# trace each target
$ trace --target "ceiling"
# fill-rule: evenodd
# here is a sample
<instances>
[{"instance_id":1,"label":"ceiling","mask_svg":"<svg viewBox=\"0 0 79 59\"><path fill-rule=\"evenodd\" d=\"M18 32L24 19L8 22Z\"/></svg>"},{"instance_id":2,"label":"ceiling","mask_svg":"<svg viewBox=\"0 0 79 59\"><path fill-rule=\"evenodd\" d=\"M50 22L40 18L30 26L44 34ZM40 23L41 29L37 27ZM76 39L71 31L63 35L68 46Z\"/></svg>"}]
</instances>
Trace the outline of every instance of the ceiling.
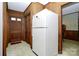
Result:
<instances>
[{"instance_id":1,"label":"ceiling","mask_svg":"<svg viewBox=\"0 0 79 59\"><path fill-rule=\"evenodd\" d=\"M47 1L42 0L42 1L39 0L39 4L40 3L44 5L45 5L49 2Z\"/></svg>"},{"instance_id":2,"label":"ceiling","mask_svg":"<svg viewBox=\"0 0 79 59\"><path fill-rule=\"evenodd\" d=\"M8 2L8 9L17 11L24 12L26 8L30 5L31 2L25 2L27 3L21 2ZM44 5L48 3L48 1L40 1L38 2Z\"/></svg>"},{"instance_id":3,"label":"ceiling","mask_svg":"<svg viewBox=\"0 0 79 59\"><path fill-rule=\"evenodd\" d=\"M75 12L79 11L79 3L77 3L72 5L71 5L67 7L63 8L62 13L63 15Z\"/></svg>"},{"instance_id":4,"label":"ceiling","mask_svg":"<svg viewBox=\"0 0 79 59\"><path fill-rule=\"evenodd\" d=\"M17 11L24 12L26 8L30 5L31 2L25 2L27 3L23 2L8 2L8 9L9 9ZM68 14L74 12L79 11L79 3L75 3L77 4L74 4L64 8L63 8L62 12L63 11L62 13L63 15ZM47 2L43 1L38 2L44 5L48 3L49 2L45 1Z\"/></svg>"},{"instance_id":5,"label":"ceiling","mask_svg":"<svg viewBox=\"0 0 79 59\"><path fill-rule=\"evenodd\" d=\"M28 7L31 2L23 3L25 2L8 2L8 9L17 11L24 12L27 7Z\"/></svg>"}]
</instances>

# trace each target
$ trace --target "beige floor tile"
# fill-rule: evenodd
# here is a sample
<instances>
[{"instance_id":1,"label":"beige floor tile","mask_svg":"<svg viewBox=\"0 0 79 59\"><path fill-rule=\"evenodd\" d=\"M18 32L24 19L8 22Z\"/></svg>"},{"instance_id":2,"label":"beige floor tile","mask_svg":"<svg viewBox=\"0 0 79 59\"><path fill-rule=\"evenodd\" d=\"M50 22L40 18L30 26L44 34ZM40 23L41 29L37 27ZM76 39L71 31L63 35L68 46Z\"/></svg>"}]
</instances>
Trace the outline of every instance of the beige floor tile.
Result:
<instances>
[{"instance_id":1,"label":"beige floor tile","mask_svg":"<svg viewBox=\"0 0 79 59\"><path fill-rule=\"evenodd\" d=\"M30 45L23 41L21 42L23 43L20 43L12 45L9 43L8 45L7 52L7 56L35 56L35 55L32 51L30 47Z\"/></svg>"},{"instance_id":2,"label":"beige floor tile","mask_svg":"<svg viewBox=\"0 0 79 59\"><path fill-rule=\"evenodd\" d=\"M63 53L59 55L64 56L79 56L79 42L77 41L70 40L66 39L64 39L63 44Z\"/></svg>"}]
</instances>

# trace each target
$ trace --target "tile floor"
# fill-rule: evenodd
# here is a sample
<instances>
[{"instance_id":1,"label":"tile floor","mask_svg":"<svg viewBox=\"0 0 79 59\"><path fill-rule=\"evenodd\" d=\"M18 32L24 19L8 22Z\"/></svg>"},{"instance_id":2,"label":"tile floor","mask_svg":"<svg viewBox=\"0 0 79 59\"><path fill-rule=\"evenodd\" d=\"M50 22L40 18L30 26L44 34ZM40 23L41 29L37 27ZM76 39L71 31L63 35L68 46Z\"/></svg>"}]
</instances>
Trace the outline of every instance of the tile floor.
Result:
<instances>
[{"instance_id":1,"label":"tile floor","mask_svg":"<svg viewBox=\"0 0 79 59\"><path fill-rule=\"evenodd\" d=\"M15 45L8 44L7 52L7 56L36 56L32 51L29 45L30 44L25 43L27 42L22 41L22 43L14 44ZM79 56L79 42L77 41L75 41L64 39L63 44L63 53L62 54L58 54L58 56Z\"/></svg>"},{"instance_id":2,"label":"tile floor","mask_svg":"<svg viewBox=\"0 0 79 59\"><path fill-rule=\"evenodd\" d=\"M58 55L62 56L79 56L79 42L77 41L70 40L66 39L64 39L63 44L63 53Z\"/></svg>"},{"instance_id":3,"label":"tile floor","mask_svg":"<svg viewBox=\"0 0 79 59\"><path fill-rule=\"evenodd\" d=\"M7 52L7 56L35 56L35 55L32 51L29 45L28 43L27 45L27 43L23 41L20 43L12 45L9 43L8 45Z\"/></svg>"}]
</instances>

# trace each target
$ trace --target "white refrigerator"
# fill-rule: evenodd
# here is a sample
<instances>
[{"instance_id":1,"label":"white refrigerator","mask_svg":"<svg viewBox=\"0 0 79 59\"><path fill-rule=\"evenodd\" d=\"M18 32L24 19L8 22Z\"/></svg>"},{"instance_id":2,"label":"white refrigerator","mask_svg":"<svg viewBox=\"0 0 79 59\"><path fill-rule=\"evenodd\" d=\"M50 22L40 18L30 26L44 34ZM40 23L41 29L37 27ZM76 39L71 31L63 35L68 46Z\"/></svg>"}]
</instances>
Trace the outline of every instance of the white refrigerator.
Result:
<instances>
[{"instance_id":1,"label":"white refrigerator","mask_svg":"<svg viewBox=\"0 0 79 59\"><path fill-rule=\"evenodd\" d=\"M32 50L39 56L53 56L58 54L58 15L55 13L46 9L43 10L34 15L32 21Z\"/></svg>"}]
</instances>

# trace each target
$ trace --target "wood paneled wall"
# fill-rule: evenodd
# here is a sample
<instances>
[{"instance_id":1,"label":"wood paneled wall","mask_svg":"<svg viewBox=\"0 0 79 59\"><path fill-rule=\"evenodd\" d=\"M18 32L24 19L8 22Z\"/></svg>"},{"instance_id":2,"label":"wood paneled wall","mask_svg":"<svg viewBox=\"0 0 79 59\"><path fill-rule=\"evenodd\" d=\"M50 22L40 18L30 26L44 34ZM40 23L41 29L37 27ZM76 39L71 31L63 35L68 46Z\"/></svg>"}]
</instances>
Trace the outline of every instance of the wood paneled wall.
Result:
<instances>
[{"instance_id":1,"label":"wood paneled wall","mask_svg":"<svg viewBox=\"0 0 79 59\"><path fill-rule=\"evenodd\" d=\"M6 48L8 45L8 33L9 29L8 24L9 26L8 21L9 23L8 18L8 7L6 2L4 2L3 5L3 56L6 56Z\"/></svg>"},{"instance_id":2,"label":"wood paneled wall","mask_svg":"<svg viewBox=\"0 0 79 59\"><path fill-rule=\"evenodd\" d=\"M22 40L25 40L25 21L23 12L20 12L12 10L8 10L9 18L9 20L11 16L16 17L18 17L22 19Z\"/></svg>"},{"instance_id":3,"label":"wood paneled wall","mask_svg":"<svg viewBox=\"0 0 79 59\"><path fill-rule=\"evenodd\" d=\"M31 14L34 15L44 9L44 5L40 4L42 3L37 2L33 2L31 5L30 11L31 9Z\"/></svg>"},{"instance_id":4,"label":"wood paneled wall","mask_svg":"<svg viewBox=\"0 0 79 59\"><path fill-rule=\"evenodd\" d=\"M28 8L26 9L24 13L26 14L24 15L29 15L27 14L31 13L31 15L33 15L44 9L44 5L38 2L32 2Z\"/></svg>"},{"instance_id":5,"label":"wood paneled wall","mask_svg":"<svg viewBox=\"0 0 79 59\"><path fill-rule=\"evenodd\" d=\"M72 40L79 41L78 31L72 30L65 30L64 34L64 38L67 39Z\"/></svg>"},{"instance_id":6,"label":"wood paneled wall","mask_svg":"<svg viewBox=\"0 0 79 59\"><path fill-rule=\"evenodd\" d=\"M9 16L21 17L23 17L23 12L16 11L8 9Z\"/></svg>"},{"instance_id":7,"label":"wood paneled wall","mask_svg":"<svg viewBox=\"0 0 79 59\"><path fill-rule=\"evenodd\" d=\"M26 17L25 15L25 40L29 45L30 43L31 49L32 47L32 29L31 31L32 27L31 18L30 20L31 17L29 13Z\"/></svg>"}]
</instances>

